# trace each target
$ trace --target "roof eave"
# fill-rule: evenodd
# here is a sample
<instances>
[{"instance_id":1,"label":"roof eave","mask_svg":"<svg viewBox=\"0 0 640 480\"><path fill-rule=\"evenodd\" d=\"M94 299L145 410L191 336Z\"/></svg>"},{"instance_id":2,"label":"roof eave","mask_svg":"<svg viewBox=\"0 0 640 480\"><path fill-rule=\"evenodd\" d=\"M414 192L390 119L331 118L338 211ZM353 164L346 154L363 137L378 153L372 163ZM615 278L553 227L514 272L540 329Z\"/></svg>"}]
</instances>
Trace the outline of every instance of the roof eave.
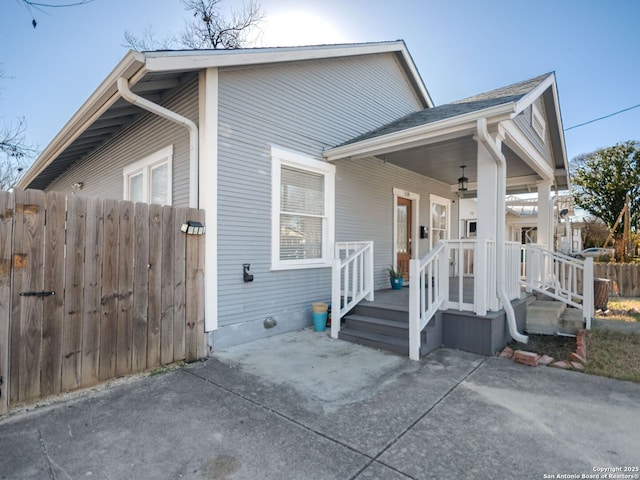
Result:
<instances>
[{"instance_id":1,"label":"roof eave","mask_svg":"<svg viewBox=\"0 0 640 480\"><path fill-rule=\"evenodd\" d=\"M450 135L455 133L474 132L476 127L476 123L479 118L486 118L491 123L497 123L512 117L515 105L513 101L504 104L426 124L371 138L326 150L323 155L329 162L343 159L377 155L384 151L389 151L395 147L402 149L404 145L420 140L424 140L444 134Z\"/></svg>"},{"instance_id":2,"label":"roof eave","mask_svg":"<svg viewBox=\"0 0 640 480\"><path fill-rule=\"evenodd\" d=\"M123 77L129 80L132 86L147 73L158 72L191 71L207 68L275 63L326 58L335 58L389 52L399 54L414 84L417 94L425 107L434 107L431 98L403 41L361 44L329 45L298 47L284 47L245 51L231 50L219 50L214 53L203 51L191 51L141 52L129 51L125 56L52 140L17 184L21 188L26 188L76 139L105 111L120 98L116 83L118 78Z\"/></svg>"},{"instance_id":3,"label":"roof eave","mask_svg":"<svg viewBox=\"0 0 640 480\"><path fill-rule=\"evenodd\" d=\"M77 138L110 106L119 98L116 82L119 77L130 78L139 75L145 64L144 54L130 50L125 56L59 132L38 157L16 185L21 188L26 188Z\"/></svg>"},{"instance_id":4,"label":"roof eave","mask_svg":"<svg viewBox=\"0 0 640 480\"><path fill-rule=\"evenodd\" d=\"M403 40L398 41L357 44L328 45L292 47L278 47L262 49L233 50L203 51L193 51L185 52L175 51L145 52L147 68L150 72L163 72L197 70L208 68L218 68L278 63L285 62L344 57L380 53L396 53L401 56L405 67L414 84L425 107L434 107L433 102L406 46Z\"/></svg>"}]
</instances>

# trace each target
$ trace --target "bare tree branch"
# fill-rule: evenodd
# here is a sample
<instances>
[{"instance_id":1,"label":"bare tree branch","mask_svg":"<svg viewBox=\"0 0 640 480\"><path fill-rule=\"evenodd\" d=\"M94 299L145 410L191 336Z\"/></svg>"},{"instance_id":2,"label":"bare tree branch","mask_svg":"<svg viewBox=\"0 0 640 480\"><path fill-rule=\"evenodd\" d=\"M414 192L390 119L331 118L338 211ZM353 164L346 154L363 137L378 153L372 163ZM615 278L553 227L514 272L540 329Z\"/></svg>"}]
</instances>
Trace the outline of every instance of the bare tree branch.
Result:
<instances>
[{"instance_id":1,"label":"bare tree branch","mask_svg":"<svg viewBox=\"0 0 640 480\"><path fill-rule=\"evenodd\" d=\"M194 18L188 22L180 38L183 45L189 48L200 49L206 48L215 49L233 49L240 48L246 44L248 36L261 22L264 18L264 14L256 0L252 0L244 4L242 9L233 11L230 18L223 17L220 13L220 0L181 0L186 10L191 12Z\"/></svg>"},{"instance_id":2,"label":"bare tree branch","mask_svg":"<svg viewBox=\"0 0 640 480\"><path fill-rule=\"evenodd\" d=\"M140 51L163 49L170 49L177 43L178 47L193 49L235 49L249 45L252 33L257 29L264 18L264 14L257 0L251 0L238 10L233 10L229 18L225 18L220 11L221 0L180 0L192 18L186 22L183 30L178 37L169 36L163 41L157 40L151 29L147 28L140 37L133 35L129 32L125 32L123 46Z\"/></svg>"},{"instance_id":3,"label":"bare tree branch","mask_svg":"<svg viewBox=\"0 0 640 480\"><path fill-rule=\"evenodd\" d=\"M162 40L157 39L151 26L147 26L140 36L137 36L128 31L125 31L124 36L125 41L122 46L138 51L169 50L175 46L176 40L173 35L169 35Z\"/></svg>"},{"instance_id":4,"label":"bare tree branch","mask_svg":"<svg viewBox=\"0 0 640 480\"><path fill-rule=\"evenodd\" d=\"M26 129L26 123L24 119L20 119L12 124L4 124L0 130L0 190L6 190L14 186L21 176L24 170L35 155L36 151L33 147L26 142L24 133Z\"/></svg>"}]
</instances>

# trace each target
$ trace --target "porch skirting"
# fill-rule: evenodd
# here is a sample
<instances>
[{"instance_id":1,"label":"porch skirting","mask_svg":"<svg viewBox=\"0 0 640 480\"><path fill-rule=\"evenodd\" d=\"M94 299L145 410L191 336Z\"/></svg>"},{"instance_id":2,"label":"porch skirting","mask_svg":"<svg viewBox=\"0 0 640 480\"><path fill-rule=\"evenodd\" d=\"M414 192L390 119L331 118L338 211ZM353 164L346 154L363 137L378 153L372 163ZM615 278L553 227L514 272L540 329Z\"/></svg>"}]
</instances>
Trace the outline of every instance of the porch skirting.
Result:
<instances>
[{"instance_id":1,"label":"porch skirting","mask_svg":"<svg viewBox=\"0 0 640 480\"><path fill-rule=\"evenodd\" d=\"M489 312L483 316L479 316L471 312L452 310L443 311L438 314L442 319L442 346L479 354L489 356L493 355L511 341L505 311L503 309L496 312ZM515 312L518 331L524 331L526 320L526 314L527 298L522 298L511 302Z\"/></svg>"}]
</instances>

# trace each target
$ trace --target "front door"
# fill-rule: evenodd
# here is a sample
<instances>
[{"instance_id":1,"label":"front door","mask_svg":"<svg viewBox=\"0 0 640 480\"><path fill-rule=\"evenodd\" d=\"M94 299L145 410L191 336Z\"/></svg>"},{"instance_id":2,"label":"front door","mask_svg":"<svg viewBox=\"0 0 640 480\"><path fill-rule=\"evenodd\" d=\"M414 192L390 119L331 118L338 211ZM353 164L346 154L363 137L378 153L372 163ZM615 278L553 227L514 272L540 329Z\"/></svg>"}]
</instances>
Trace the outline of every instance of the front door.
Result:
<instances>
[{"instance_id":1,"label":"front door","mask_svg":"<svg viewBox=\"0 0 640 480\"><path fill-rule=\"evenodd\" d=\"M400 197L397 200L397 213L396 217L397 221L396 262L396 268L403 274L405 282L409 280L409 262L412 257L412 200Z\"/></svg>"}]
</instances>

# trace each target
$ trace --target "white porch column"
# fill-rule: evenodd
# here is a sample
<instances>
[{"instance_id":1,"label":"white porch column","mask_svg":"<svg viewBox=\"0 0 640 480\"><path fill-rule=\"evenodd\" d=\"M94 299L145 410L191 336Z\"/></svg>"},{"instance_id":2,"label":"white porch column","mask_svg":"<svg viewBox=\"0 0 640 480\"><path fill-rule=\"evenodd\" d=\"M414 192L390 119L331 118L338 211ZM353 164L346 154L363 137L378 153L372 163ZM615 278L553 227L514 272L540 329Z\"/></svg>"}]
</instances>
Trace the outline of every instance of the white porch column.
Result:
<instances>
[{"instance_id":1,"label":"white porch column","mask_svg":"<svg viewBox=\"0 0 640 480\"><path fill-rule=\"evenodd\" d=\"M478 187L477 194L477 238L481 239L496 240L497 222L499 221L504 222L504 212L498 212L497 197L498 180L497 173L497 165L490 152L481 142L477 142L477 170L478 174L477 183Z\"/></svg>"},{"instance_id":2,"label":"white porch column","mask_svg":"<svg viewBox=\"0 0 640 480\"><path fill-rule=\"evenodd\" d=\"M537 184L538 194L537 236L537 243L546 246L546 249L553 250L552 221L553 215L551 201L551 180L543 180Z\"/></svg>"}]
</instances>

